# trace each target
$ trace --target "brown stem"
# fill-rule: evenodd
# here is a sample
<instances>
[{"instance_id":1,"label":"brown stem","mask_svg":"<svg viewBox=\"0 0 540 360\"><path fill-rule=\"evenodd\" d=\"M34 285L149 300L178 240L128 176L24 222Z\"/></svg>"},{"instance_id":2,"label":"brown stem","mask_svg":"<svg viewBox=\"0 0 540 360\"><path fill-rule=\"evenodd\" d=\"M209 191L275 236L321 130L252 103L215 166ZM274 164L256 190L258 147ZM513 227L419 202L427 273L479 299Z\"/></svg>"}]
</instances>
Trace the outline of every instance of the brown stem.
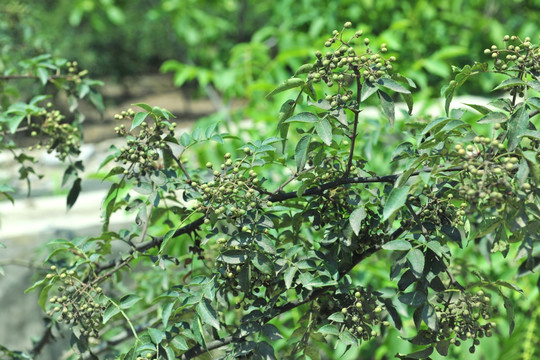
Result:
<instances>
[{"instance_id":1,"label":"brown stem","mask_svg":"<svg viewBox=\"0 0 540 360\"><path fill-rule=\"evenodd\" d=\"M349 156L346 169L344 175L345 178L349 176L352 164L354 152L355 144L357 135L357 130L359 118L360 111L356 110L354 112L354 118L353 131L351 135L351 144L349 152ZM360 74L358 68L355 68L354 71L356 78L357 91L356 96L356 101L359 107L361 97L361 93L362 85L360 79Z\"/></svg>"}]
</instances>

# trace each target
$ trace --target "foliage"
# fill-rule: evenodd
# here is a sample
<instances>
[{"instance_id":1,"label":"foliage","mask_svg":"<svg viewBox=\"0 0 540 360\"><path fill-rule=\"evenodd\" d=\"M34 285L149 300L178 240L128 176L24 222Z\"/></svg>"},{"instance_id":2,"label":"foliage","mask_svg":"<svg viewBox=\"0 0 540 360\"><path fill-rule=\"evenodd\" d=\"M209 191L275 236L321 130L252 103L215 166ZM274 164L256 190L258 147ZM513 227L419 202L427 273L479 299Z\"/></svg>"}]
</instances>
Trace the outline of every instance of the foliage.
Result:
<instances>
[{"instance_id":1,"label":"foliage","mask_svg":"<svg viewBox=\"0 0 540 360\"><path fill-rule=\"evenodd\" d=\"M36 175L32 165L37 160L25 151L18 153L15 137L18 133L38 139L28 150L46 148L48 153L54 152L56 157L61 161L69 163L63 175L62 186L71 189L67 201L68 207L72 206L76 200L80 189L81 179L78 172L84 170L84 164L78 158L82 137L80 124L85 116L78 111L79 101L87 97L98 110L103 111L102 95L94 89L102 82L88 78L88 71L79 69L76 61L72 62L46 54L20 61L17 67L10 68L0 78L1 103L0 108L0 151L10 152L19 166L19 178L27 181L29 193L31 188L31 176ZM69 105L69 116L54 108L51 98L44 89L47 85L54 86L56 93L66 93ZM14 202L9 193L15 190L8 185L2 184L0 194ZM28 90L34 88L40 95L28 95ZM35 86L38 81L41 89ZM12 82L19 82L15 86Z\"/></svg>"},{"instance_id":2,"label":"foliage","mask_svg":"<svg viewBox=\"0 0 540 360\"><path fill-rule=\"evenodd\" d=\"M278 136L244 139L213 124L178 136L169 111L143 103L118 115L116 133L127 141L104 161L102 168L112 165L102 178L111 184L103 205L103 232L97 236L53 240L45 262L51 269L27 291L40 290L39 304L48 315L50 331L70 332L73 357L188 359L207 354L213 358L327 358L368 348L370 356L383 356L377 349L392 349L397 358L427 358L434 355L451 356L463 345L473 354L483 339L498 335L497 322L511 335L524 313L537 318L538 289L526 282L523 290L506 276L537 277L540 212L538 111L540 107L539 47L528 38L504 36L503 47L492 46L484 51L494 62L454 67L455 77L442 91L446 101L445 114L432 120L412 116L414 81L394 71L398 60L384 43L379 45L347 22L340 31L336 29L312 61L299 66L294 75L267 94L269 98L297 92L285 100L274 120ZM501 95L487 106L468 104L472 111L450 107L454 93L475 75L497 73L505 78L494 89ZM110 216L119 210L133 213L136 221L131 228L114 231L109 228ZM533 359L539 329L527 326L523 352ZM361 113L370 102L378 103L386 120L375 123ZM197 164L198 154L211 150L219 151L219 161ZM518 266L504 274L484 263L497 262ZM400 97L409 109L400 119L393 106ZM532 310L521 309L519 302L527 291ZM129 246L119 253L111 251L118 243ZM394 347L402 330L404 347Z\"/></svg>"}]
</instances>

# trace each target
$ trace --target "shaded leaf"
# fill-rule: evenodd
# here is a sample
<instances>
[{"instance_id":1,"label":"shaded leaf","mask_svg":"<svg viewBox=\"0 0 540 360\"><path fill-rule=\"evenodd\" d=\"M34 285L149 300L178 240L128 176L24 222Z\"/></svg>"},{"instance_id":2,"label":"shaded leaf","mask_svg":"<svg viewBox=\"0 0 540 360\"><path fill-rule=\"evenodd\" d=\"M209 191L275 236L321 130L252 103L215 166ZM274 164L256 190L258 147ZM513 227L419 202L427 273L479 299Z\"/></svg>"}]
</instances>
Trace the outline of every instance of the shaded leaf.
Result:
<instances>
[{"instance_id":1,"label":"shaded leaf","mask_svg":"<svg viewBox=\"0 0 540 360\"><path fill-rule=\"evenodd\" d=\"M405 203L410 187L411 186L405 186L403 187L395 188L391 191L384 207L382 222L388 219L402 207Z\"/></svg>"},{"instance_id":2,"label":"shaded leaf","mask_svg":"<svg viewBox=\"0 0 540 360\"><path fill-rule=\"evenodd\" d=\"M361 206L353 211L350 216L349 218L349 222L354 233L358 236L362 223L362 221L366 218L367 214L363 206Z\"/></svg>"},{"instance_id":3,"label":"shaded leaf","mask_svg":"<svg viewBox=\"0 0 540 360\"><path fill-rule=\"evenodd\" d=\"M520 86L525 84L526 83L522 80L518 78L510 78L508 79L507 79L502 82L491 91L494 91L509 87L513 87L517 85Z\"/></svg>"},{"instance_id":4,"label":"shaded leaf","mask_svg":"<svg viewBox=\"0 0 540 360\"><path fill-rule=\"evenodd\" d=\"M237 250L231 249L223 252L219 255L217 259L220 261L231 264L239 264L243 263L247 260L248 256L248 252L245 250Z\"/></svg>"},{"instance_id":5,"label":"shaded leaf","mask_svg":"<svg viewBox=\"0 0 540 360\"><path fill-rule=\"evenodd\" d=\"M408 252L407 256L408 262L409 260L410 267L414 274L417 278L420 278L423 272L424 268L425 261L425 257L422 251L418 249L412 249Z\"/></svg>"},{"instance_id":6,"label":"shaded leaf","mask_svg":"<svg viewBox=\"0 0 540 360\"><path fill-rule=\"evenodd\" d=\"M405 293L398 296L399 301L407 305L413 306L417 306L421 305L425 303L427 299L426 294L420 291L412 291L414 292Z\"/></svg>"},{"instance_id":7,"label":"shaded leaf","mask_svg":"<svg viewBox=\"0 0 540 360\"><path fill-rule=\"evenodd\" d=\"M361 93L361 97L360 101L362 102L366 100L377 91L378 88L371 82L367 81L366 80L362 86Z\"/></svg>"},{"instance_id":8,"label":"shaded leaf","mask_svg":"<svg viewBox=\"0 0 540 360\"><path fill-rule=\"evenodd\" d=\"M308 147L311 139L311 135L308 134L303 136L298 143L295 150L295 159L297 167L297 171L301 171L304 167L307 161L307 159Z\"/></svg>"},{"instance_id":9,"label":"shaded leaf","mask_svg":"<svg viewBox=\"0 0 540 360\"><path fill-rule=\"evenodd\" d=\"M427 326L432 330L436 332L438 331L438 321L435 309L431 304L425 304L427 305L423 307L422 314L422 319Z\"/></svg>"},{"instance_id":10,"label":"shaded leaf","mask_svg":"<svg viewBox=\"0 0 540 360\"><path fill-rule=\"evenodd\" d=\"M395 112L394 103L389 95L382 91L379 90L377 91L382 108L385 114L388 118L391 126L393 127L394 122L395 118Z\"/></svg>"},{"instance_id":11,"label":"shaded leaf","mask_svg":"<svg viewBox=\"0 0 540 360\"><path fill-rule=\"evenodd\" d=\"M508 140L508 151L513 151L517 146L521 140L521 136L527 131L527 127L529 122L529 116L526 110L526 106L521 106L510 118L508 126L508 134L507 132Z\"/></svg>"},{"instance_id":12,"label":"shaded leaf","mask_svg":"<svg viewBox=\"0 0 540 360\"><path fill-rule=\"evenodd\" d=\"M319 121L315 123L315 129L317 133L321 139L326 145L330 146L332 142L332 128L329 122L326 118L324 118Z\"/></svg>"},{"instance_id":13,"label":"shaded leaf","mask_svg":"<svg viewBox=\"0 0 540 360\"><path fill-rule=\"evenodd\" d=\"M77 178L74 182L68 194L66 202L68 210L69 209L75 204L75 203L81 191L81 183L82 179L81 178Z\"/></svg>"},{"instance_id":14,"label":"shaded leaf","mask_svg":"<svg viewBox=\"0 0 540 360\"><path fill-rule=\"evenodd\" d=\"M270 340L275 341L283 338L278 328L275 326L271 324L267 323L262 328L263 334Z\"/></svg>"},{"instance_id":15,"label":"shaded leaf","mask_svg":"<svg viewBox=\"0 0 540 360\"><path fill-rule=\"evenodd\" d=\"M405 88L397 82L389 78L381 78L377 81L377 85L380 87L381 86L391 90L399 93L410 94L410 91Z\"/></svg>"},{"instance_id":16,"label":"shaded leaf","mask_svg":"<svg viewBox=\"0 0 540 360\"><path fill-rule=\"evenodd\" d=\"M386 250L408 250L412 248L412 246L408 241L404 240L393 240L382 245L382 248Z\"/></svg>"},{"instance_id":17,"label":"shaded leaf","mask_svg":"<svg viewBox=\"0 0 540 360\"><path fill-rule=\"evenodd\" d=\"M482 124L487 123L497 123L506 122L508 119L507 115L503 113L499 112L490 112L476 122Z\"/></svg>"},{"instance_id":18,"label":"shaded leaf","mask_svg":"<svg viewBox=\"0 0 540 360\"><path fill-rule=\"evenodd\" d=\"M208 299L203 298L199 303L196 308L197 313L202 321L204 323L213 326L216 330L220 330L220 324L218 319L218 315L216 311L212 306Z\"/></svg>"},{"instance_id":19,"label":"shaded leaf","mask_svg":"<svg viewBox=\"0 0 540 360\"><path fill-rule=\"evenodd\" d=\"M285 285L288 290L291 287L294 276L296 273L298 269L296 266L289 266L286 270L285 268L284 279Z\"/></svg>"}]
</instances>

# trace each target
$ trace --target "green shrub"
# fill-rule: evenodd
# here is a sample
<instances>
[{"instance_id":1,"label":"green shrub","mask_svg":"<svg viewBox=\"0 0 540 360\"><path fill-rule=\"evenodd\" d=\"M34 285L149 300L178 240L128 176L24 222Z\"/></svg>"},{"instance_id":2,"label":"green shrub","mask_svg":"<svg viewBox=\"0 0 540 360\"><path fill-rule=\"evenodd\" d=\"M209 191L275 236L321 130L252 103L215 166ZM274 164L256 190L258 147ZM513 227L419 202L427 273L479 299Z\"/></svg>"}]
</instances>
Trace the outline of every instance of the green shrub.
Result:
<instances>
[{"instance_id":1,"label":"green shrub","mask_svg":"<svg viewBox=\"0 0 540 360\"><path fill-rule=\"evenodd\" d=\"M47 314L50 331L70 333L73 357L188 359L200 356L215 358L338 358L342 356L373 358L427 358L431 356L464 357L467 352L512 357L489 338L507 341L505 332L522 338L516 357L534 358L539 335L535 320L539 317L537 278L540 215L539 188L539 47L528 38L504 36L503 44L484 50L493 63L481 62L454 68L455 76L444 89L445 114L429 120L412 116L414 81L394 71L400 60L391 55L391 48L368 37L347 22L341 30L335 30L315 56L269 93L267 98L291 95L274 115L275 136L251 136L247 141L215 124L177 135L170 111L142 103L117 115L116 133L127 141L104 161L103 166L114 164L102 178L111 184L103 205L104 228L97 236L53 240L45 264L51 268L29 290L40 289L39 304ZM476 75L498 73L505 79L494 87L502 94L488 105L467 104L467 110L450 106L455 91ZM116 231L109 228L110 216L119 210L134 213L133 227ZM384 118L375 120L362 116L368 100L379 104ZM17 132L13 113L3 108L2 133ZM402 99L410 110L401 118L395 117L395 100ZM198 164L197 158L214 150L216 160ZM113 244L128 244L128 249L118 254L110 253ZM16 358L20 355L4 350L4 355ZM26 116L30 122L42 112Z\"/></svg>"}]
</instances>

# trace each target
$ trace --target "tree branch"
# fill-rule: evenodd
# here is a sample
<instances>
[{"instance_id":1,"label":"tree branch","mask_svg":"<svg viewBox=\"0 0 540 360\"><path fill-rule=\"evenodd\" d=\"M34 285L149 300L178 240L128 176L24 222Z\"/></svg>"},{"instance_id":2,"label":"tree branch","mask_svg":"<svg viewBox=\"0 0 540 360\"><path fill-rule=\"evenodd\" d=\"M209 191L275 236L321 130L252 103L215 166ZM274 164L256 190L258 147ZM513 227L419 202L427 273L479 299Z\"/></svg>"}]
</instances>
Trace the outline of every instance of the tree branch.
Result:
<instances>
[{"instance_id":1,"label":"tree branch","mask_svg":"<svg viewBox=\"0 0 540 360\"><path fill-rule=\"evenodd\" d=\"M351 137L351 143L347 165L344 175L346 179L349 175L352 164L354 152L355 143L357 135L357 130L359 119L360 112L357 108L354 112L354 118L353 131ZM356 76L356 86L357 84L356 101L359 107L361 100L361 93L362 85L360 81L360 75L359 71L357 67L355 67L354 72Z\"/></svg>"}]
</instances>

